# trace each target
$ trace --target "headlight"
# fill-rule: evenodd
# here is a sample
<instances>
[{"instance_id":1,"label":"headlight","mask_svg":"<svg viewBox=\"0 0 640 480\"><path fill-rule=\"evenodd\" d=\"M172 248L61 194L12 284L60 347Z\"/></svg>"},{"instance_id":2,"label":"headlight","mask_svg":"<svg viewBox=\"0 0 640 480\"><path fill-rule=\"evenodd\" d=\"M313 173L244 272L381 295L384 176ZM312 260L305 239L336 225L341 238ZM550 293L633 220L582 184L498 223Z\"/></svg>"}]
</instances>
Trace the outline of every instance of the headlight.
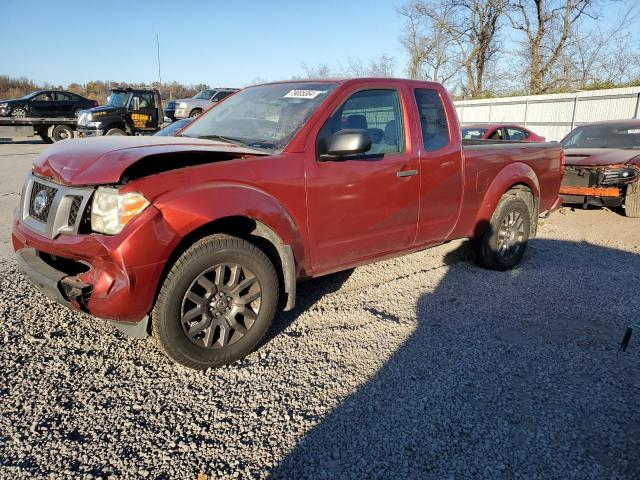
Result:
<instances>
[{"instance_id":1,"label":"headlight","mask_svg":"<svg viewBox=\"0 0 640 480\"><path fill-rule=\"evenodd\" d=\"M626 166L622 167L605 169L601 174L600 183L604 185L622 185L631 183L635 180L639 173L637 169L631 166Z\"/></svg>"},{"instance_id":2,"label":"headlight","mask_svg":"<svg viewBox=\"0 0 640 480\"><path fill-rule=\"evenodd\" d=\"M187 103L183 102L179 102L181 103L178 103L178 108L187 108Z\"/></svg>"},{"instance_id":3,"label":"headlight","mask_svg":"<svg viewBox=\"0 0 640 480\"><path fill-rule=\"evenodd\" d=\"M77 121L79 125L87 125L92 119L92 114L89 112L82 111Z\"/></svg>"},{"instance_id":4,"label":"headlight","mask_svg":"<svg viewBox=\"0 0 640 480\"><path fill-rule=\"evenodd\" d=\"M0 108L6 108L8 105L8 103L0 103Z\"/></svg>"},{"instance_id":5,"label":"headlight","mask_svg":"<svg viewBox=\"0 0 640 480\"><path fill-rule=\"evenodd\" d=\"M120 193L117 188L103 187L99 187L94 194L91 209L91 227L94 232L112 235L118 234L124 227L131 220L149 206L150 202L142 195L138 193Z\"/></svg>"}]
</instances>

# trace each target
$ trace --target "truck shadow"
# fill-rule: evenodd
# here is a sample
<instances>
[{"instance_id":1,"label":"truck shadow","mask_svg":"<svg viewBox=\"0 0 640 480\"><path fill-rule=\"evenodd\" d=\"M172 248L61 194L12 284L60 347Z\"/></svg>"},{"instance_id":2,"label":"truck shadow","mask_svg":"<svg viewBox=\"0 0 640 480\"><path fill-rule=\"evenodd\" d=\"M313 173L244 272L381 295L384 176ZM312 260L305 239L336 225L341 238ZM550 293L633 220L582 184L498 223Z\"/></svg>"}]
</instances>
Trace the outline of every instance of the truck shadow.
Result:
<instances>
[{"instance_id":1,"label":"truck shadow","mask_svg":"<svg viewBox=\"0 0 640 480\"><path fill-rule=\"evenodd\" d=\"M271 473L276 478L514 478L640 478L640 413L637 407L640 389L640 338L632 338L629 352L617 352L622 333L640 309L640 255L586 244L540 239L531 242L522 267L509 272L492 272L475 267L466 260L470 255L466 244L446 257L451 266L434 291L419 295L415 309L415 329L379 370L302 438L297 445ZM379 322L398 317L379 305Z\"/></svg>"}]
</instances>

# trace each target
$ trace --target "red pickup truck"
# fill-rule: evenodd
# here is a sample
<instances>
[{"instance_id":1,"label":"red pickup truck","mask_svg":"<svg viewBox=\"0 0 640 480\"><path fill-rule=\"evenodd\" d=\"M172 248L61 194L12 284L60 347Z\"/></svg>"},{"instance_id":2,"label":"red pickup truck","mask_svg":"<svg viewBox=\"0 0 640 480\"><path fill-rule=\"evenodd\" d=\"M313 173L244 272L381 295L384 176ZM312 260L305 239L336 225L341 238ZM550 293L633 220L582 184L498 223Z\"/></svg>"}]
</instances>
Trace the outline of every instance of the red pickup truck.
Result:
<instances>
[{"instance_id":1,"label":"red pickup truck","mask_svg":"<svg viewBox=\"0 0 640 480\"><path fill-rule=\"evenodd\" d=\"M296 281L419 250L454 239L471 238L477 261L488 269L507 270L520 263L529 238L535 233L539 214L557 207L564 160L558 143L493 144L482 141L462 144L456 112L444 88L440 84L396 79L357 79L338 81L291 81L249 87L224 100L173 137L110 137L63 141L41 153L27 178L13 223L13 242L20 270L42 291L65 305L111 321L131 336L144 337L151 333L167 356L183 365L200 369L229 363L248 354L267 331L279 307L289 311L295 305Z\"/></svg>"}]
</instances>

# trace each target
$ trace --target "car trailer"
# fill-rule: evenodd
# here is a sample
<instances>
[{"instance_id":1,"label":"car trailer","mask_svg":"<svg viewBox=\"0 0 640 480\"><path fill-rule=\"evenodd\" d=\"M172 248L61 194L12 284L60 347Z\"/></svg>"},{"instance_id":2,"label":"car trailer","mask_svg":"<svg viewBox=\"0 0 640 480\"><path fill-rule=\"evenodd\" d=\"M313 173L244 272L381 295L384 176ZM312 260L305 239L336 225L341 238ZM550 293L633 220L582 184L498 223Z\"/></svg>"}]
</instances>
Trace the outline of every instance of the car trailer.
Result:
<instances>
[{"instance_id":1,"label":"car trailer","mask_svg":"<svg viewBox=\"0 0 640 480\"><path fill-rule=\"evenodd\" d=\"M41 137L44 142L51 143L75 137L77 118L16 118L8 117L6 118L0 118L0 138L31 137L37 135Z\"/></svg>"}]
</instances>

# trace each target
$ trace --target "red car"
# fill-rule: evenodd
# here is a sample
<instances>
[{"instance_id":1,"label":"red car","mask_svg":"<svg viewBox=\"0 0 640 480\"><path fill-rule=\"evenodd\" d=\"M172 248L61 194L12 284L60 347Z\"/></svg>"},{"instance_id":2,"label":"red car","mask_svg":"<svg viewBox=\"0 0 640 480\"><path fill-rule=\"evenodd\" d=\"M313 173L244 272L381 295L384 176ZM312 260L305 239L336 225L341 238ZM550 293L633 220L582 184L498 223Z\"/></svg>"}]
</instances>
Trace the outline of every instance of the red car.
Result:
<instances>
[{"instance_id":1,"label":"red car","mask_svg":"<svg viewBox=\"0 0 640 480\"><path fill-rule=\"evenodd\" d=\"M462 125L461 130L463 139L476 140L505 140L523 142L545 142L545 138L536 134L524 127L518 125L508 124L475 124L473 125Z\"/></svg>"},{"instance_id":2,"label":"red car","mask_svg":"<svg viewBox=\"0 0 640 480\"><path fill-rule=\"evenodd\" d=\"M463 147L454 106L442 85L394 78L281 82L245 88L196 119L175 137L108 137L72 140L51 147L40 155L28 176L14 217L12 239L20 269L38 288L65 305L114 322L122 330L136 337L155 336L157 344L172 360L196 369L226 364L247 355L267 331L279 307L289 311L295 306L297 278L318 276L437 245L452 239L471 238L478 263L488 268L506 271L519 263L537 224L538 214L556 207L563 166L559 144L478 144Z\"/></svg>"},{"instance_id":3,"label":"red car","mask_svg":"<svg viewBox=\"0 0 640 480\"><path fill-rule=\"evenodd\" d=\"M560 191L565 204L591 205L599 207L623 207L626 216L636 218L640 217L640 119L606 121L587 124L575 128L561 141L566 157L567 163Z\"/></svg>"}]
</instances>

